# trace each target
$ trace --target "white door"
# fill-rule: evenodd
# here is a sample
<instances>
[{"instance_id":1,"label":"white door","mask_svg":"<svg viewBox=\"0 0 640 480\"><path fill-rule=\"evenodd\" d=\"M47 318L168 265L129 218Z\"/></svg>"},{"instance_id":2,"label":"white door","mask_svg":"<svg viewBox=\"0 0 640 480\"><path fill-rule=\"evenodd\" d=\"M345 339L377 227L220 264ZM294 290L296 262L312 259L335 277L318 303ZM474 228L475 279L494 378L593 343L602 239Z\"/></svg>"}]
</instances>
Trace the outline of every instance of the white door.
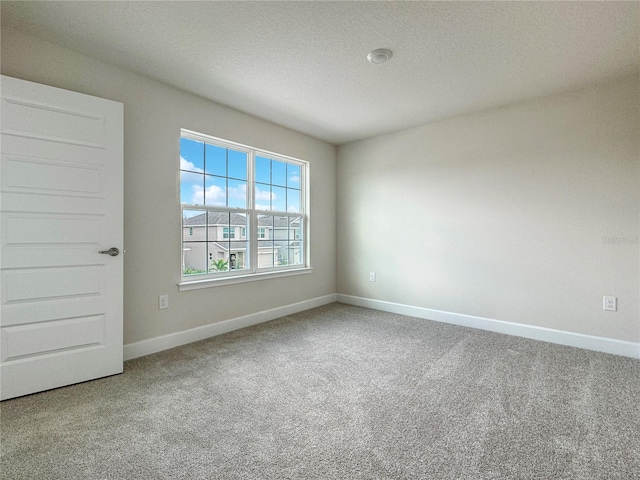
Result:
<instances>
[{"instance_id":1,"label":"white door","mask_svg":"<svg viewBox=\"0 0 640 480\"><path fill-rule=\"evenodd\" d=\"M1 138L0 203L1 250L0 263L0 400L123 372L123 255L113 256L98 253L113 248L123 249L123 104L3 76L0 81Z\"/></svg>"}]
</instances>

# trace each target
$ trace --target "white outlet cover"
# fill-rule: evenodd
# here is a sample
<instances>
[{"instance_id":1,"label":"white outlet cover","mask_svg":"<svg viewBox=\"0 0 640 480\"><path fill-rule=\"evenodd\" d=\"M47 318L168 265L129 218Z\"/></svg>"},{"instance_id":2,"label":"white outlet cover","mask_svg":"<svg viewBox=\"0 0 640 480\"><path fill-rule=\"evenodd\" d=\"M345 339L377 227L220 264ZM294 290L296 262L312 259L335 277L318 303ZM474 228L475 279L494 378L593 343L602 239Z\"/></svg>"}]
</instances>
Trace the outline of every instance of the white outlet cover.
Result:
<instances>
[{"instance_id":1,"label":"white outlet cover","mask_svg":"<svg viewBox=\"0 0 640 480\"><path fill-rule=\"evenodd\" d=\"M166 309L170 306L169 305L168 295L160 295L159 298L159 309Z\"/></svg>"},{"instance_id":2,"label":"white outlet cover","mask_svg":"<svg viewBox=\"0 0 640 480\"><path fill-rule=\"evenodd\" d=\"M617 311L617 297L613 296L604 296L603 299L603 310L608 311Z\"/></svg>"}]
</instances>

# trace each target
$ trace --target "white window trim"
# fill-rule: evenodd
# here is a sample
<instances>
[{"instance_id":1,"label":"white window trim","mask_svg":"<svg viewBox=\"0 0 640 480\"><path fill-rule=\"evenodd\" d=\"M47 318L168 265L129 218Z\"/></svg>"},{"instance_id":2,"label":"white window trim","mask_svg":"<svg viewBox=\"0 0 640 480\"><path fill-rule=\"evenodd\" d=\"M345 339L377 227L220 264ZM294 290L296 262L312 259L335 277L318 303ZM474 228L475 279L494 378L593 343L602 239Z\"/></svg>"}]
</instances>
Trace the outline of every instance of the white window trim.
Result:
<instances>
[{"instance_id":1,"label":"white window trim","mask_svg":"<svg viewBox=\"0 0 640 480\"><path fill-rule=\"evenodd\" d=\"M259 273L232 275L214 279L209 278L190 281L184 281L178 284L179 291L186 291L213 287L218 286L229 285L285 277L309 274L313 271L312 267L299 268L284 270L259 272Z\"/></svg>"},{"instance_id":2,"label":"white window trim","mask_svg":"<svg viewBox=\"0 0 640 480\"><path fill-rule=\"evenodd\" d=\"M181 280L178 284L179 291L183 291L278 278L312 273L310 254L311 249L310 234L310 181L310 163L300 159L196 132L181 128L180 138L186 138L197 141L205 142L227 148L231 148L246 152L248 161L247 176L248 193L247 204L249 208L241 209L230 207L222 207L184 204L180 203L181 217L183 208L206 211L224 211L240 213L246 213L249 220L249 224L246 230L246 240L249 245L247 252L251 268L246 270L230 271L222 273L209 273L200 275L184 276L182 270L182 257L180 263L180 276ZM301 169L300 189L301 195L301 213L296 213L267 210L259 210L252 208L255 204L254 198L255 190L255 155L263 155L273 159L300 165ZM302 244L304 264L288 265L265 268L258 268L258 239L257 230L258 226L257 219L258 215L289 216L298 215L302 217ZM185 245L181 226L181 245ZM181 170L178 169L178 178ZM180 180L177 187L180 188Z\"/></svg>"}]
</instances>

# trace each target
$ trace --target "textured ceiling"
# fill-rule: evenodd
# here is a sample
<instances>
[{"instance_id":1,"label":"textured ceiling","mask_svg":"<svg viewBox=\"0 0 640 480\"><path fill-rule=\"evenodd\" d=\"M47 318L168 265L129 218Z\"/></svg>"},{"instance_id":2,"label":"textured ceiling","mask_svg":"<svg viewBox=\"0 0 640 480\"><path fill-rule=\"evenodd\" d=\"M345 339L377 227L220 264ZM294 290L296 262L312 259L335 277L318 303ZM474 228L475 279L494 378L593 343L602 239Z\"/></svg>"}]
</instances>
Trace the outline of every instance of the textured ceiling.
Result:
<instances>
[{"instance_id":1,"label":"textured ceiling","mask_svg":"<svg viewBox=\"0 0 640 480\"><path fill-rule=\"evenodd\" d=\"M275 2L14 2L2 1L2 26L9 26L221 103L325 140L339 144L440 119L549 94L639 71L640 3L636 2ZM388 63L374 66L365 60L369 50L384 47L395 53Z\"/></svg>"}]
</instances>

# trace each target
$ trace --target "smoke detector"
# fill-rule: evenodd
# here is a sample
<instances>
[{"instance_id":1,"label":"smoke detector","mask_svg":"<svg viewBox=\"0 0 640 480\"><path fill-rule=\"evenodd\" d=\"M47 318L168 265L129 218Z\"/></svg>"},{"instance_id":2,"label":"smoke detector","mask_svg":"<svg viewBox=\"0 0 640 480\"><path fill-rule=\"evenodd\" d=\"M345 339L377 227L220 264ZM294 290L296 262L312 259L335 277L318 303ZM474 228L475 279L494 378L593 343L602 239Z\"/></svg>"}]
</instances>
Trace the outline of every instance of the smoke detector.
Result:
<instances>
[{"instance_id":1,"label":"smoke detector","mask_svg":"<svg viewBox=\"0 0 640 480\"><path fill-rule=\"evenodd\" d=\"M376 49L367 54L367 58L371 63L376 64L380 64L384 63L392 57L393 53L388 49Z\"/></svg>"}]
</instances>

